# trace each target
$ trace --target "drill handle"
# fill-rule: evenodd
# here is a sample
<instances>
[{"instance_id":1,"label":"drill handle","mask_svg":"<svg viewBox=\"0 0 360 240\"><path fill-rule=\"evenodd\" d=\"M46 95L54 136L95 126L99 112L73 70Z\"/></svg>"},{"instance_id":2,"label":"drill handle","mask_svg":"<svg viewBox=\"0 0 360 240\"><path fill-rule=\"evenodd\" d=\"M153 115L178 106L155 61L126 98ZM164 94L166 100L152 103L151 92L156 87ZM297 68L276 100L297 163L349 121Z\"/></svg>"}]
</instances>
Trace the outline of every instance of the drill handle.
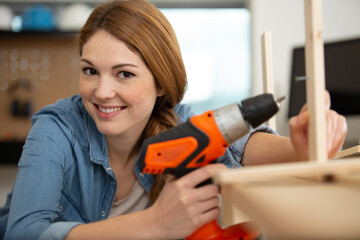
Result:
<instances>
[{"instance_id":1,"label":"drill handle","mask_svg":"<svg viewBox=\"0 0 360 240\"><path fill-rule=\"evenodd\" d=\"M148 138L144 141L140 151L140 155L139 168L143 173L154 174L168 173L180 177L190 172L196 168L188 166L193 160L199 158L199 154L205 149L209 142L209 138L205 133L195 126L194 126L190 120L170 129L153 137Z\"/></svg>"},{"instance_id":2,"label":"drill handle","mask_svg":"<svg viewBox=\"0 0 360 240\"><path fill-rule=\"evenodd\" d=\"M209 111L199 115L193 116L191 119L158 135L145 140L140 150L139 168L143 173L154 174L168 173L179 177L186 174L195 169L206 165L214 161L224 154L228 145L219 129L215 120L213 111Z\"/></svg>"}]
</instances>

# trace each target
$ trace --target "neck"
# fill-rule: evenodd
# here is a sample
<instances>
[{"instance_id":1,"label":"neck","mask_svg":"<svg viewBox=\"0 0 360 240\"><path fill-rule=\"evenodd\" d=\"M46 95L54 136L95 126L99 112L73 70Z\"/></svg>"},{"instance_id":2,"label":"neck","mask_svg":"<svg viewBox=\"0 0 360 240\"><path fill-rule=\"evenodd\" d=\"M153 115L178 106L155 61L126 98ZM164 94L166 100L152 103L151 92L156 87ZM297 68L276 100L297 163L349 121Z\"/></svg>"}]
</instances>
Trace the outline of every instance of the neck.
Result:
<instances>
[{"instance_id":1,"label":"neck","mask_svg":"<svg viewBox=\"0 0 360 240\"><path fill-rule=\"evenodd\" d=\"M133 162L133 160L137 157L139 150L138 142L141 136L132 135L128 135L126 136L106 136L108 150L109 160L112 164L127 164Z\"/></svg>"}]
</instances>

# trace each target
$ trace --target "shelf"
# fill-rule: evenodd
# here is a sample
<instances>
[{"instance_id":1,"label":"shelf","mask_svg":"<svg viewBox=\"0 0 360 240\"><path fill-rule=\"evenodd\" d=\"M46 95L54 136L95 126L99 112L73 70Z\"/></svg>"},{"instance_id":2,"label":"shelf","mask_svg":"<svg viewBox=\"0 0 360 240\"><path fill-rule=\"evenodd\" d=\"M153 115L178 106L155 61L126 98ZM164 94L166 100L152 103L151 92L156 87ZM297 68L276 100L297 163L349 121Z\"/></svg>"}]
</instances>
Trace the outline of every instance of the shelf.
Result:
<instances>
[{"instance_id":1,"label":"shelf","mask_svg":"<svg viewBox=\"0 0 360 240\"><path fill-rule=\"evenodd\" d=\"M18 32L8 31L1 31L0 29L0 36L1 38L8 37L47 37L66 38L74 38L77 33L78 32L65 32L57 30L51 31L22 31Z\"/></svg>"},{"instance_id":2,"label":"shelf","mask_svg":"<svg viewBox=\"0 0 360 240\"><path fill-rule=\"evenodd\" d=\"M149 2L160 8L203 8L241 8L248 7L249 3L249 0L196 0L198 1L190 0L149 0ZM82 3L91 5L95 6L101 3L105 2L105 0L75 0L77 1L69 0L8 0L0 2L3 4L12 5L21 5L36 4L59 5L64 5L76 3Z\"/></svg>"}]
</instances>

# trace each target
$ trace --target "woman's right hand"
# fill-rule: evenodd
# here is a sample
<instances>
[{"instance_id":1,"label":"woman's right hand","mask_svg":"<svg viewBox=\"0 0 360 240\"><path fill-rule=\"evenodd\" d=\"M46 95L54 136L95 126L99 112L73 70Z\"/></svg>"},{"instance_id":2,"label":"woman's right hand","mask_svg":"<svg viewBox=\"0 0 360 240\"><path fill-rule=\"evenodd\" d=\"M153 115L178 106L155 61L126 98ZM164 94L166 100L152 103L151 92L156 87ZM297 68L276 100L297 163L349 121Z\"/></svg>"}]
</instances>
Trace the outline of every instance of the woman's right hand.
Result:
<instances>
[{"instance_id":1,"label":"woman's right hand","mask_svg":"<svg viewBox=\"0 0 360 240\"><path fill-rule=\"evenodd\" d=\"M184 238L190 235L198 228L210 221L217 219L220 213L218 195L220 192L219 186L214 184L210 184L197 188L195 187L199 184L215 175L219 171L226 169L226 166L222 164L211 164L198 169L178 179L173 176L169 177L161 193L155 203L148 209L156 226L154 230L154 235L158 236L165 239L175 239Z\"/></svg>"}]
</instances>

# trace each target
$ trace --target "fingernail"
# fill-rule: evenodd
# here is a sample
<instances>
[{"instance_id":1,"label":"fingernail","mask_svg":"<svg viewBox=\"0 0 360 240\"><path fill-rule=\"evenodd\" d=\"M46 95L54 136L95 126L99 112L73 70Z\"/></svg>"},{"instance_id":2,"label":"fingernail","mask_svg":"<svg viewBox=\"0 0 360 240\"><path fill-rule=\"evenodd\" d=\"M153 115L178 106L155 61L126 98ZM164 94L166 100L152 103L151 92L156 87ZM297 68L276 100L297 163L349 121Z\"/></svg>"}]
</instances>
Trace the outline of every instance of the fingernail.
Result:
<instances>
[{"instance_id":1,"label":"fingernail","mask_svg":"<svg viewBox=\"0 0 360 240\"><path fill-rule=\"evenodd\" d=\"M299 121L301 124L305 124L308 120L309 116L309 114L306 110L306 112L301 113L299 117Z\"/></svg>"}]
</instances>

